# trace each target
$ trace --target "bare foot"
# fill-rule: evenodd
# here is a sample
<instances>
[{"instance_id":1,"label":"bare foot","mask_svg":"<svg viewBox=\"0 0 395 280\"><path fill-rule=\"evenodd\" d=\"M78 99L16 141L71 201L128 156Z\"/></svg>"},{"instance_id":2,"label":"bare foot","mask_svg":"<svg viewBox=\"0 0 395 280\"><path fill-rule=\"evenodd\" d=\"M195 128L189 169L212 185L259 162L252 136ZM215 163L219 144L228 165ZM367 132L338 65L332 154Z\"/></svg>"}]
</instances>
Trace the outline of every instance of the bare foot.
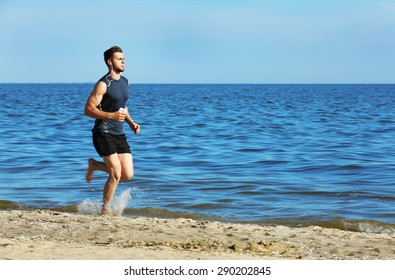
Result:
<instances>
[{"instance_id":1,"label":"bare foot","mask_svg":"<svg viewBox=\"0 0 395 280\"><path fill-rule=\"evenodd\" d=\"M107 210L102 210L102 216L106 216L111 217L112 215L111 211Z\"/></svg>"},{"instance_id":2,"label":"bare foot","mask_svg":"<svg viewBox=\"0 0 395 280\"><path fill-rule=\"evenodd\" d=\"M95 160L92 158L91 157L88 161L88 166L86 174L86 179L87 183L90 183L92 181L93 177L93 173L95 170L94 166L95 164Z\"/></svg>"},{"instance_id":3,"label":"bare foot","mask_svg":"<svg viewBox=\"0 0 395 280\"><path fill-rule=\"evenodd\" d=\"M110 206L106 204L103 204L102 207L102 216L112 216L111 209L110 211Z\"/></svg>"}]
</instances>

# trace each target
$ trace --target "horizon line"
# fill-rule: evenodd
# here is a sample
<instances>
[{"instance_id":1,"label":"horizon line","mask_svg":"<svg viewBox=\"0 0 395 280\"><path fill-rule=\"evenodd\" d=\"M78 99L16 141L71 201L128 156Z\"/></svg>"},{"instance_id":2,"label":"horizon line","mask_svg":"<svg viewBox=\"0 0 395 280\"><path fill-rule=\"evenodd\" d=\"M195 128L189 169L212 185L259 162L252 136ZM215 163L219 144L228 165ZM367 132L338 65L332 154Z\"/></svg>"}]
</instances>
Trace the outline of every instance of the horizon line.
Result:
<instances>
[{"instance_id":1,"label":"horizon line","mask_svg":"<svg viewBox=\"0 0 395 280\"><path fill-rule=\"evenodd\" d=\"M146 85L391 85L395 84L395 82L265 82L205 82L132 82L129 84ZM97 82L0 82L0 84L94 84Z\"/></svg>"}]
</instances>

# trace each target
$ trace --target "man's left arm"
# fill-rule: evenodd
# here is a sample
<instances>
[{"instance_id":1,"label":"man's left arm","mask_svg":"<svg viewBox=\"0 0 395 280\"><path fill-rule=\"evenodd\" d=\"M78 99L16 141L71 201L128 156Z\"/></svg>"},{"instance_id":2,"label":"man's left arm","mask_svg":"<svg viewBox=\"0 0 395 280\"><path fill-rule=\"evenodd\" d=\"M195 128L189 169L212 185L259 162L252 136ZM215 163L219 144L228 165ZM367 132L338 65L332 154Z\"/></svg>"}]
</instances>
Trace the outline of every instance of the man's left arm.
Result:
<instances>
[{"instance_id":1,"label":"man's left arm","mask_svg":"<svg viewBox=\"0 0 395 280\"><path fill-rule=\"evenodd\" d=\"M135 134L138 134L140 131L140 125L139 125L135 122L134 122L129 113L128 111L125 118L125 121L129 124L130 128L134 131ZM129 89L130 87L130 83L128 79L126 79L128 83Z\"/></svg>"},{"instance_id":2,"label":"man's left arm","mask_svg":"<svg viewBox=\"0 0 395 280\"><path fill-rule=\"evenodd\" d=\"M125 121L129 124L130 128L134 131L135 134L138 134L140 131L140 125L133 121L129 113L128 112L125 118Z\"/></svg>"}]
</instances>

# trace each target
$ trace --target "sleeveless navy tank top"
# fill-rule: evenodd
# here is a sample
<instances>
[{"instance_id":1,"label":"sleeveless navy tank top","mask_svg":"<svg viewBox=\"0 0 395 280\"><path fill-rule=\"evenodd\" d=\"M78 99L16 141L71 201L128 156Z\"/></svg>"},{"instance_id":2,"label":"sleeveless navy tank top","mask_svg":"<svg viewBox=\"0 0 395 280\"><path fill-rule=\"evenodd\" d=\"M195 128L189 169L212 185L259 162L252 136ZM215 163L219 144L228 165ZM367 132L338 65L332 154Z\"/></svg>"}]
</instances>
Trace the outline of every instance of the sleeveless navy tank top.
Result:
<instances>
[{"instance_id":1,"label":"sleeveless navy tank top","mask_svg":"<svg viewBox=\"0 0 395 280\"><path fill-rule=\"evenodd\" d=\"M100 79L99 82L104 82L107 86L107 90L103 97L101 104L97 107L101 110L105 112L114 112L119 111L120 108L126 108L126 102L129 97L129 82L125 77L121 76L119 80L116 80L111 77L111 75L107 74ZM96 132L108 133L116 135L120 135L124 134L123 129L123 123L125 122L120 122L109 119L96 119L94 127L91 131Z\"/></svg>"}]
</instances>

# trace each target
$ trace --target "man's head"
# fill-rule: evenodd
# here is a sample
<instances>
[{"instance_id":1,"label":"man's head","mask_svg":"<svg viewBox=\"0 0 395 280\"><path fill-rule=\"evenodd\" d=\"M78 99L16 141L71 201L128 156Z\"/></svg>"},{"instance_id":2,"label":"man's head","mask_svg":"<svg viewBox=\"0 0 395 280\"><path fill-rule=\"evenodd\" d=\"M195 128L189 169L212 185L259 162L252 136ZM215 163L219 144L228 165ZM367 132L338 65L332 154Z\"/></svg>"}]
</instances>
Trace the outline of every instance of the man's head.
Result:
<instances>
[{"instance_id":1,"label":"man's head","mask_svg":"<svg viewBox=\"0 0 395 280\"><path fill-rule=\"evenodd\" d=\"M112 70L119 72L123 72L124 70L124 58L123 53L121 48L117 46L114 46L104 52L104 60L109 69Z\"/></svg>"}]
</instances>

